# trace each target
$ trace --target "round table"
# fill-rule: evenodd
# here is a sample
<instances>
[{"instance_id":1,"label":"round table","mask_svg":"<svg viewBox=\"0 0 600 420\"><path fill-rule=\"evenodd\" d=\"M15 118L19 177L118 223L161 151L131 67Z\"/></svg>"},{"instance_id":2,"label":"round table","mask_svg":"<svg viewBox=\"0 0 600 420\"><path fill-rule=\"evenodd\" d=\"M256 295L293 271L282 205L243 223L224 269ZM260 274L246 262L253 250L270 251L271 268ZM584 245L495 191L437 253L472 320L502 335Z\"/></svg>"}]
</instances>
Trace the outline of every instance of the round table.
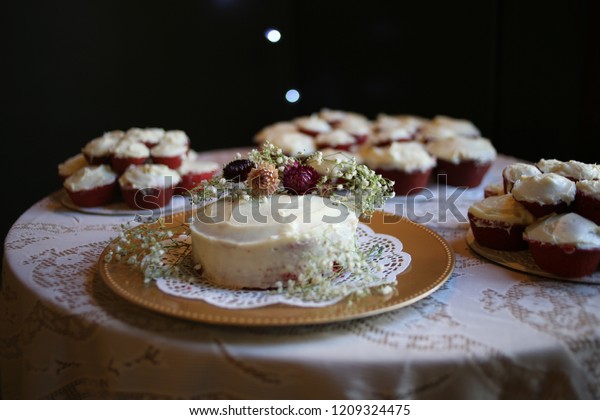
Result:
<instances>
[{"instance_id":1,"label":"round table","mask_svg":"<svg viewBox=\"0 0 600 420\"><path fill-rule=\"evenodd\" d=\"M0 301L0 368L2 398L40 398L335 399L542 398L600 398L600 286L551 280L514 271L481 259L468 248L465 239L467 224L446 212L448 220L441 220L438 200L417 201L417 215L430 208L438 211L438 216L427 224L452 244L457 262L451 278L435 293L407 307L363 319L321 325L288 327L243 327L210 325L171 318L133 305L113 293L96 274L96 263L102 250L131 216L109 216L85 214L65 208L60 201L60 191L36 203L19 218L6 237ZM464 192L455 203L464 216L469 205L482 197L482 186ZM499 180L501 168L516 159L500 155L482 185ZM202 153L199 158L224 162L233 156L235 149ZM387 204L384 210L398 213L407 208L400 197Z\"/></svg>"}]
</instances>

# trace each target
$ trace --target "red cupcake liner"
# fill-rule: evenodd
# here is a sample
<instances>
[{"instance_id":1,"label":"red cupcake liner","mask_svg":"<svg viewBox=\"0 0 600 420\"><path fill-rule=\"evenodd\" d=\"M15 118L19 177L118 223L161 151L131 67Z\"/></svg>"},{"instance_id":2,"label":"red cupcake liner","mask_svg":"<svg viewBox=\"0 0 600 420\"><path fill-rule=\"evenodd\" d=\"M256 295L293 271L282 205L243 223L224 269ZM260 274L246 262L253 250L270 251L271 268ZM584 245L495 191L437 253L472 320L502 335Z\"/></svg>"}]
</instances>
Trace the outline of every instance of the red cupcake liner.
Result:
<instances>
[{"instance_id":1,"label":"red cupcake liner","mask_svg":"<svg viewBox=\"0 0 600 420\"><path fill-rule=\"evenodd\" d=\"M164 207L170 202L174 193L174 188L162 188L152 187L137 189L139 188L121 187L121 192L124 202L132 209L152 209Z\"/></svg>"},{"instance_id":2,"label":"red cupcake liner","mask_svg":"<svg viewBox=\"0 0 600 420\"><path fill-rule=\"evenodd\" d=\"M520 203L531 213L537 218L541 218L542 217L553 213L560 214L566 213L570 211L571 205L565 202L561 202L556 204L542 204L516 200Z\"/></svg>"},{"instance_id":3,"label":"red cupcake liner","mask_svg":"<svg viewBox=\"0 0 600 420\"><path fill-rule=\"evenodd\" d=\"M427 187L432 170L430 169L423 171L406 172L401 170L381 169L375 169L375 171L384 177L394 181L394 190L397 196L415 194L423 190Z\"/></svg>"},{"instance_id":4,"label":"red cupcake liner","mask_svg":"<svg viewBox=\"0 0 600 420\"><path fill-rule=\"evenodd\" d=\"M88 190L72 191L66 188L65 188L72 202L79 207L97 207L109 204L114 201L116 188L116 180L115 182L101 186L96 187Z\"/></svg>"},{"instance_id":5,"label":"red cupcake liner","mask_svg":"<svg viewBox=\"0 0 600 420\"><path fill-rule=\"evenodd\" d=\"M167 166L171 169L177 169L182 165L183 159L184 156L180 155L179 156L163 157L152 156L152 159L154 163L158 164L162 164Z\"/></svg>"},{"instance_id":6,"label":"red cupcake liner","mask_svg":"<svg viewBox=\"0 0 600 420\"><path fill-rule=\"evenodd\" d=\"M99 165L106 164L110 165L111 163L112 155L96 156L92 156L88 154L84 153L84 156L87 162L91 165Z\"/></svg>"},{"instance_id":7,"label":"red cupcake liner","mask_svg":"<svg viewBox=\"0 0 600 420\"><path fill-rule=\"evenodd\" d=\"M356 144L360 145L366 143L368 139L369 135L367 134L359 134L361 135L355 134L351 134L355 139L356 140Z\"/></svg>"},{"instance_id":8,"label":"red cupcake liner","mask_svg":"<svg viewBox=\"0 0 600 420\"><path fill-rule=\"evenodd\" d=\"M202 180L208 180L212 178L218 171L212 171L214 172L196 173L189 173L181 176L181 181L175 189L175 194L180 195L189 195L191 190L195 188L200 184Z\"/></svg>"},{"instance_id":9,"label":"red cupcake liner","mask_svg":"<svg viewBox=\"0 0 600 420\"><path fill-rule=\"evenodd\" d=\"M593 274L597 269L600 263L600 249L596 249L588 250L578 249L571 245L562 245L550 244L537 241L529 241L529 248L532 256L537 265L543 270L552 274L563 277L580 277Z\"/></svg>"},{"instance_id":10,"label":"red cupcake liner","mask_svg":"<svg viewBox=\"0 0 600 420\"><path fill-rule=\"evenodd\" d=\"M453 186L470 188L479 186L491 166L492 162L487 162L483 163L473 160L464 160L457 164L439 158L437 161L436 173L439 175L446 175L447 179L447 184Z\"/></svg>"},{"instance_id":11,"label":"red cupcake liner","mask_svg":"<svg viewBox=\"0 0 600 420\"><path fill-rule=\"evenodd\" d=\"M147 162L147 158L122 158L113 156L111 162L112 169L116 172L120 174L124 172L131 165L141 165Z\"/></svg>"},{"instance_id":12,"label":"red cupcake liner","mask_svg":"<svg viewBox=\"0 0 600 420\"><path fill-rule=\"evenodd\" d=\"M309 130L301 128L298 128L298 132L299 131L310 136L315 137L320 134L322 133L318 131Z\"/></svg>"},{"instance_id":13,"label":"red cupcake liner","mask_svg":"<svg viewBox=\"0 0 600 420\"><path fill-rule=\"evenodd\" d=\"M573 208L576 213L590 220L599 225L600 225L600 200L586 194L585 194L578 190L576 193L576 196Z\"/></svg>"},{"instance_id":14,"label":"red cupcake liner","mask_svg":"<svg viewBox=\"0 0 600 420\"><path fill-rule=\"evenodd\" d=\"M520 224L512 224L504 222L496 221L480 218L468 213L469 222L475 239L479 244L492 249L508 251L516 251L528 249L528 244L523 238L523 232L527 226Z\"/></svg>"}]
</instances>

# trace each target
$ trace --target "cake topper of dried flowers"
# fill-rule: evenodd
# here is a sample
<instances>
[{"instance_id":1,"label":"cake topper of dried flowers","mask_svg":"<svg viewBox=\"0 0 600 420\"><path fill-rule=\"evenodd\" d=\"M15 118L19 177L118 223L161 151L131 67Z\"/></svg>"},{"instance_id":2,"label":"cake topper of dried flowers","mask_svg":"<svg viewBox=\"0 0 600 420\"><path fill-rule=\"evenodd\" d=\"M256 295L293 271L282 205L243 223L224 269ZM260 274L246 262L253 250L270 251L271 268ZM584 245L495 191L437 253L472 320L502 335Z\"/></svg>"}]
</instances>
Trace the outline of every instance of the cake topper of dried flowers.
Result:
<instances>
[{"instance_id":1,"label":"cake topper of dried flowers","mask_svg":"<svg viewBox=\"0 0 600 420\"><path fill-rule=\"evenodd\" d=\"M317 194L343 204L360 215L368 217L388 199L394 196L392 181L384 178L365 166L357 163L355 158L340 161L334 156L325 156L319 151L304 157L290 157L283 154L282 150L267 142L260 150L252 150L244 160L240 155L223 167L223 171L191 192L191 201L196 204L202 204L224 197L247 200L261 199L274 194L291 194L296 195ZM123 230L105 255L105 262L115 259L129 264L143 273L145 281L176 274L180 271L177 265L167 263L164 257L171 247L188 246L189 227L185 225L174 228L167 227L161 218L133 229L123 226ZM328 298L346 293L345 286L333 287L332 282L342 271L352 274L359 274L369 278L378 267L373 267L371 261L381 250L376 247L363 254L355 243L334 243L330 248L336 251L329 255L316 256L305 264L305 272L298 273L295 280L283 279L278 290L311 300ZM323 165L328 167L326 175L320 175L312 165ZM370 294L369 286L354 292L355 296ZM390 287L385 285L380 289L390 291ZM323 240L328 241L328 235L324 235Z\"/></svg>"}]
</instances>

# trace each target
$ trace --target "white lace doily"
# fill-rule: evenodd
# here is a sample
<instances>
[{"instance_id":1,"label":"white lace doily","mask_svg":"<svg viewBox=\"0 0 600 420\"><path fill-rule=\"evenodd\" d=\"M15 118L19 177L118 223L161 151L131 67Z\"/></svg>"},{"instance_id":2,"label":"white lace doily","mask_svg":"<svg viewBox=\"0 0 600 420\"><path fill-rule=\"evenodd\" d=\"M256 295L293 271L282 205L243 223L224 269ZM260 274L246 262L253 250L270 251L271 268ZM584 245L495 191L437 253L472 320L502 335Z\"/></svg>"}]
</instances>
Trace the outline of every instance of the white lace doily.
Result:
<instances>
[{"instance_id":1,"label":"white lace doily","mask_svg":"<svg viewBox=\"0 0 600 420\"><path fill-rule=\"evenodd\" d=\"M346 292L343 296L332 299L319 301L307 300L270 290L238 290L226 289L215 286L200 277L193 268L194 264L188 250L188 254L182 257L180 262L181 274L177 277L156 279L156 285L163 292L170 295L191 299L198 299L219 307L230 309L247 309L261 307L279 303L303 307L324 307L335 303L360 289L396 283L396 276L408 268L411 262L411 255L402 251L404 245L396 238L388 235L376 233L368 226L359 223L357 232L359 248L363 253L367 253L373 246L378 245L384 250L378 255L371 258L376 265L383 267L382 271L375 273L375 278L367 280L361 276L355 275L342 275L334 280L334 284L346 286Z\"/></svg>"}]
</instances>

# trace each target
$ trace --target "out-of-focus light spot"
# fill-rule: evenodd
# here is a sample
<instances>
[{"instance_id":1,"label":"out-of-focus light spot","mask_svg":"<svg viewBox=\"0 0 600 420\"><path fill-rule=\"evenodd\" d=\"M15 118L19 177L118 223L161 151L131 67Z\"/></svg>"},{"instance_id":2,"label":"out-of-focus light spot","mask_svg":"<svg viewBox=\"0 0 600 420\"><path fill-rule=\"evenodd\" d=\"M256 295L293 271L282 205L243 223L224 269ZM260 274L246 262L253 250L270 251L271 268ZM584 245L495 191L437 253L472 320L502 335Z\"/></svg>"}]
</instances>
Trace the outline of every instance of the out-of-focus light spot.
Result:
<instances>
[{"instance_id":1,"label":"out-of-focus light spot","mask_svg":"<svg viewBox=\"0 0 600 420\"><path fill-rule=\"evenodd\" d=\"M270 28L265 31L265 36L269 41L273 43L277 43L281 38L281 33L276 29Z\"/></svg>"},{"instance_id":2,"label":"out-of-focus light spot","mask_svg":"<svg viewBox=\"0 0 600 420\"><path fill-rule=\"evenodd\" d=\"M293 89L291 89L287 91L285 97L288 102L293 103L297 102L300 98L300 94L297 90Z\"/></svg>"}]
</instances>

